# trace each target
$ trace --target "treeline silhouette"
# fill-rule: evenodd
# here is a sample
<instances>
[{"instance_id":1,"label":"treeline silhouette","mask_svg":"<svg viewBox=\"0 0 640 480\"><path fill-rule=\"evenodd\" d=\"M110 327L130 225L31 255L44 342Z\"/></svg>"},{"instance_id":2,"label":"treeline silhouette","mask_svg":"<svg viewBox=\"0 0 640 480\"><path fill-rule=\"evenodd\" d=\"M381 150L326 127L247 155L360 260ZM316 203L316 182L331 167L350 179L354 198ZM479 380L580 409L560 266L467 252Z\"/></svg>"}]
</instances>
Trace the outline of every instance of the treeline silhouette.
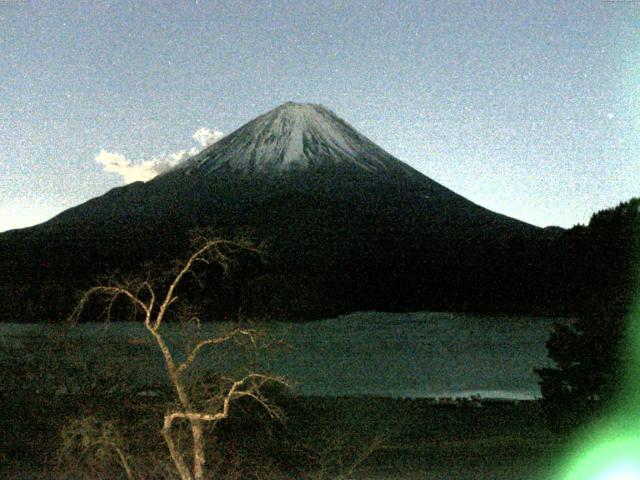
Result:
<instances>
[{"instance_id":1,"label":"treeline silhouette","mask_svg":"<svg viewBox=\"0 0 640 480\"><path fill-rule=\"evenodd\" d=\"M550 271L549 282L551 289L554 310L569 313L588 314L594 311L605 311L627 313L633 302L637 284L637 271L640 264L640 198L634 198L613 208L601 210L592 216L587 226L576 226L564 232L552 251L549 259Z\"/></svg>"},{"instance_id":2,"label":"treeline silhouette","mask_svg":"<svg viewBox=\"0 0 640 480\"><path fill-rule=\"evenodd\" d=\"M538 369L544 410L548 424L552 429L563 432L570 431L597 417L618 396L623 395L626 335L631 330L628 322L632 320L633 304L637 300L640 268L640 200L634 199L615 208L599 212L592 217L588 227L578 227L569 232L571 243L566 243L565 248L572 248L575 257L584 258L586 263L580 270L579 282L574 284L577 305L573 308L580 311L577 321L570 325L557 325L546 343L549 356L556 364L552 367Z\"/></svg>"}]
</instances>

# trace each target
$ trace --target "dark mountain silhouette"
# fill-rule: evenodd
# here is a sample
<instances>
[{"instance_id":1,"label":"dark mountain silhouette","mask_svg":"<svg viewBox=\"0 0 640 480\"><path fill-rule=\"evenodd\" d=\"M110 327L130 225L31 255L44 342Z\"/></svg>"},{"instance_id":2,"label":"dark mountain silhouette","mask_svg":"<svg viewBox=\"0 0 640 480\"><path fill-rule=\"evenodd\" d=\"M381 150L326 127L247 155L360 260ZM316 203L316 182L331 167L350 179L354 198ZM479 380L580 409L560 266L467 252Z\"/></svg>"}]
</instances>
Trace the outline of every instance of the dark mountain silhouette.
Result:
<instances>
[{"instance_id":1,"label":"dark mountain silhouette","mask_svg":"<svg viewBox=\"0 0 640 480\"><path fill-rule=\"evenodd\" d=\"M11 321L57 319L71 308L73 291L93 284L98 274L114 270L137 271L146 261L167 262L185 253L190 230L197 227L213 227L223 236L244 228L256 239L268 241L267 264L249 280L241 282L245 288L215 296L216 316L242 308L264 314L304 319L363 309L394 310L429 309L515 312L545 309L547 299L542 274L547 268L542 258L550 243L563 234L555 229L542 229L480 207L394 158L328 110L320 105L287 103L250 122L172 170L148 182L138 182L121 187L64 212L42 225L0 234L0 268L9 273L0 285L0 299L5 307L0 320Z\"/></svg>"}]
</instances>

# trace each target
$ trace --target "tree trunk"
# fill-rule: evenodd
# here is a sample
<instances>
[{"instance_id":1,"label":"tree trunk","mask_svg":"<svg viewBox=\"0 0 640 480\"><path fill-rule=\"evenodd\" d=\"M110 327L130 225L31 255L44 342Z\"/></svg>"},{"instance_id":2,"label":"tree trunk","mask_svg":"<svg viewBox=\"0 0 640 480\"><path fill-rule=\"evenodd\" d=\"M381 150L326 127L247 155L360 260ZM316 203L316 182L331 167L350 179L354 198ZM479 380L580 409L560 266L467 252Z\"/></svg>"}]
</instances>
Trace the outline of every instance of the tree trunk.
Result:
<instances>
[{"instance_id":1,"label":"tree trunk","mask_svg":"<svg viewBox=\"0 0 640 480\"><path fill-rule=\"evenodd\" d=\"M203 480L204 472L206 461L203 436L203 422L199 420L191 420L191 426L193 437L194 470L194 474L195 480Z\"/></svg>"},{"instance_id":2,"label":"tree trunk","mask_svg":"<svg viewBox=\"0 0 640 480\"><path fill-rule=\"evenodd\" d=\"M171 415L165 415L164 423L162 433L174 464L180 476L181 480L194 480L194 479L186 464L182 455L176 447L171 435L172 419Z\"/></svg>"}]
</instances>

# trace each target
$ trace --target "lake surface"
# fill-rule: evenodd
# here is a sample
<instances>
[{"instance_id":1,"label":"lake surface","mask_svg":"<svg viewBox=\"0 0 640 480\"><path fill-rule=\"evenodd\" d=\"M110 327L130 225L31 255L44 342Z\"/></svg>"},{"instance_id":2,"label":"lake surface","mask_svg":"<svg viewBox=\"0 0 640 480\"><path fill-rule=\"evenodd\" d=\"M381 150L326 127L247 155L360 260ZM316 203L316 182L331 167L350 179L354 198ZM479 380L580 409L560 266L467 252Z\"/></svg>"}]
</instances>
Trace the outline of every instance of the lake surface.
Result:
<instances>
[{"instance_id":1,"label":"lake surface","mask_svg":"<svg viewBox=\"0 0 640 480\"><path fill-rule=\"evenodd\" d=\"M482 396L526 399L540 397L538 381L533 369L554 364L548 359L545 343L553 327L555 319L526 317L491 317L444 313L420 312L406 314L368 313L354 314L310 324L289 326L284 336L294 349L286 356L278 356L273 365L275 371L287 374L300 382L298 388L301 393L319 395L372 395L402 397L466 396L477 394Z\"/></svg>"},{"instance_id":2,"label":"lake surface","mask_svg":"<svg viewBox=\"0 0 640 480\"><path fill-rule=\"evenodd\" d=\"M388 396L405 398L480 395L484 397L527 399L540 397L538 379L532 369L551 365L544 344L556 322L568 324L568 320L537 317L478 316L452 313L419 312L398 314L363 312L315 322L301 324L279 323L269 324L270 337L283 340L285 347L261 355L257 362L261 368L290 378L296 392L305 395L343 396L350 395ZM160 354L151 346L140 347L137 354L134 339L146 339L148 334L142 325L133 323L112 323L106 328L100 324L86 324L79 327L79 334L92 341L96 349L109 343L128 344L132 353L145 358L121 358L130 375L142 383L160 381L164 376ZM19 346L20 336L29 333L42 334L53 327L40 325L0 324L0 341ZM199 368L220 366L221 352L213 350L199 361ZM167 324L167 334L178 344L181 337L179 326ZM205 325L200 334L214 334L221 326ZM237 356L221 362L225 368L240 360Z\"/></svg>"}]
</instances>

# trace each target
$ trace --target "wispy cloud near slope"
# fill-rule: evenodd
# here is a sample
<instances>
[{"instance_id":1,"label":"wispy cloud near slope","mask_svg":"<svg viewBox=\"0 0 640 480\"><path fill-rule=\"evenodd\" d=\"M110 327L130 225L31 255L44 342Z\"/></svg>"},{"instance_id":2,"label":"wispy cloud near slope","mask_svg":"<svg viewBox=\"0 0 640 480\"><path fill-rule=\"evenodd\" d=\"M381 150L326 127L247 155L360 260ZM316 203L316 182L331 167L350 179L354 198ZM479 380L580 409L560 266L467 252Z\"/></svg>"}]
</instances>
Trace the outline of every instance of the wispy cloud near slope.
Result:
<instances>
[{"instance_id":1,"label":"wispy cloud near slope","mask_svg":"<svg viewBox=\"0 0 640 480\"><path fill-rule=\"evenodd\" d=\"M120 175L126 184L138 181L147 181L164 172L190 157L198 153L205 148L215 143L225 136L223 133L217 130L211 130L203 126L195 132L192 137L201 146L192 148L188 150L181 150L177 152L163 155L147 160L133 162L121 153L111 152L102 148L94 160L103 166L103 171L114 173Z\"/></svg>"}]
</instances>

